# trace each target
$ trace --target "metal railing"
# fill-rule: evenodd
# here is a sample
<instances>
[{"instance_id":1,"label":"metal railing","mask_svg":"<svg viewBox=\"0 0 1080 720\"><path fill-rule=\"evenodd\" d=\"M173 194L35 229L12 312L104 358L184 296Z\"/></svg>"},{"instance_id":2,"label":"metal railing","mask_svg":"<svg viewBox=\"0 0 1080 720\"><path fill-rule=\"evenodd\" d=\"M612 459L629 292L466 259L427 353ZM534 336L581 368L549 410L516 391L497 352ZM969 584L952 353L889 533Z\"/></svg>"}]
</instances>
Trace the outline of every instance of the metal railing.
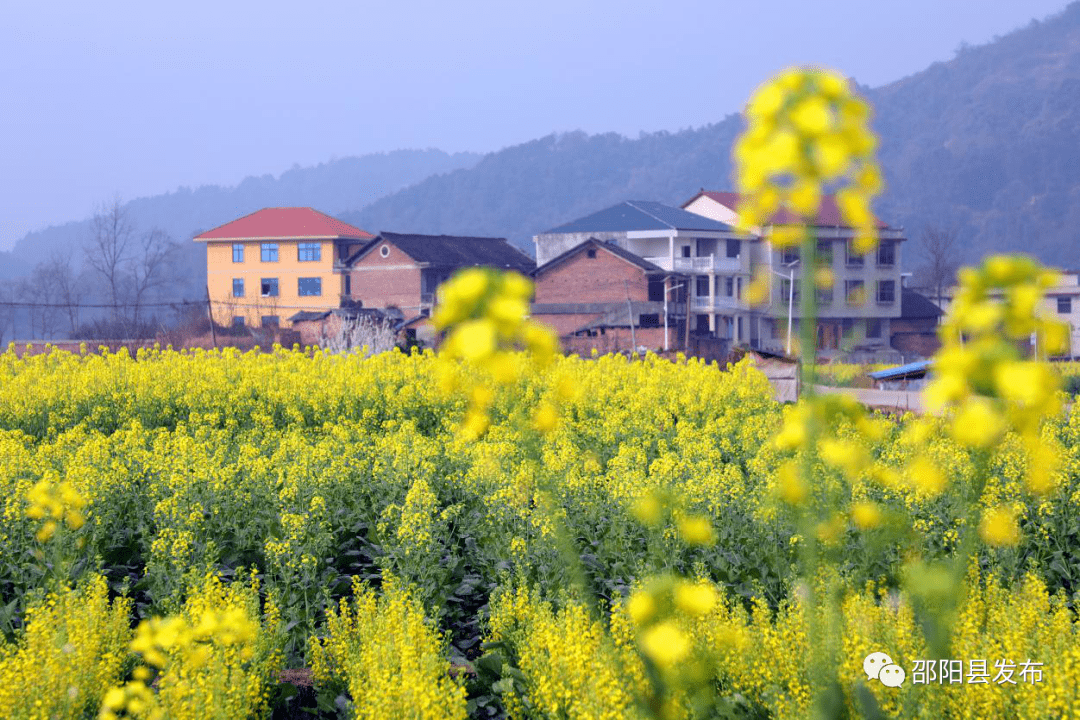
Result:
<instances>
[{"instance_id":1,"label":"metal railing","mask_svg":"<svg viewBox=\"0 0 1080 720\"><path fill-rule=\"evenodd\" d=\"M680 257L672 258L668 256L646 257L646 260L668 271L705 273L714 272L737 272L742 270L741 255L733 258L713 255L696 257Z\"/></svg>"}]
</instances>

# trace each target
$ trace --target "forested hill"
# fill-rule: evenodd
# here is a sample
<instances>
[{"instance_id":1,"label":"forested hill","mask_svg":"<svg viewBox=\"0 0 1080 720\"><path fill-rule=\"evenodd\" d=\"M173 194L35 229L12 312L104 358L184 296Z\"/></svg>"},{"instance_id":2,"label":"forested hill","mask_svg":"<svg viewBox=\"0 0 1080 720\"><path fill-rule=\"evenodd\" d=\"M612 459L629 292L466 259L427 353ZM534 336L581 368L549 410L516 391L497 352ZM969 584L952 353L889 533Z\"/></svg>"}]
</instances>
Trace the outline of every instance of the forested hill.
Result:
<instances>
[{"instance_id":1,"label":"forested hill","mask_svg":"<svg viewBox=\"0 0 1080 720\"><path fill-rule=\"evenodd\" d=\"M924 226L955 227L968 261L988 250L1025 250L1057 265L1075 266L1080 236L1080 3L1073 3L1064 11L983 46L963 48L956 57L884 87L862 90L875 106L875 127L881 136L881 158L888 182L887 194L878 204L879 215L891 224L904 226L915 240ZM736 115L715 124L675 133L655 133L631 139L612 134L590 136L583 133L553 135L488 155L474 167L432 178L381 199L344 218L371 230L404 228L410 231L502 235L531 250L531 235L621 200L644 198L680 204L701 188L730 188L730 148L743 123ZM919 262L909 255L909 268Z\"/></svg>"},{"instance_id":2,"label":"forested hill","mask_svg":"<svg viewBox=\"0 0 1080 720\"><path fill-rule=\"evenodd\" d=\"M310 206L336 216L361 208L376 199L433 175L473 165L482 157L474 153L449 154L439 150L400 150L394 152L342 158L310 167L296 167L277 176L248 177L235 187L205 186L195 189L183 188L171 193L131 200L124 205L131 221L140 231L155 227L165 230L185 248L185 275L191 275L191 290L197 296L202 295L205 281L205 260L198 255L204 250L189 240L194 235L265 207L282 206ZM0 253L0 277L24 274L35 264L47 258L54 249L60 249L81 260L81 246L90 238L93 221L86 219L26 234L9 254ZM102 195L103 204L112 199Z\"/></svg>"}]
</instances>

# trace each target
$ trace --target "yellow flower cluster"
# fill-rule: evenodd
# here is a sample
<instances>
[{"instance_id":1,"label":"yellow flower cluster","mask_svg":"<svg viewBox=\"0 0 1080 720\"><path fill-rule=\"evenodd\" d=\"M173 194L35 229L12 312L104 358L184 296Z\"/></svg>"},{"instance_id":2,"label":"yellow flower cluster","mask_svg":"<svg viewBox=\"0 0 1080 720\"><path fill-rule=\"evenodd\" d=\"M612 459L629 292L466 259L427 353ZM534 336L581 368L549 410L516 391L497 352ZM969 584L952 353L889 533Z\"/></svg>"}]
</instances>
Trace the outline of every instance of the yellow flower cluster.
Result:
<instances>
[{"instance_id":1,"label":"yellow flower cluster","mask_svg":"<svg viewBox=\"0 0 1080 720\"><path fill-rule=\"evenodd\" d=\"M188 600L179 615L142 621L129 648L141 656L145 664L135 667L133 681L111 688L102 700L99 720L114 720L123 715L150 720L178 719L258 717L267 707L271 685L280 665L281 623L276 607L270 601L260 622L258 583L253 580L248 584L236 582L226 586L216 575L208 575Z\"/></svg>"},{"instance_id":2,"label":"yellow flower cluster","mask_svg":"<svg viewBox=\"0 0 1080 720\"><path fill-rule=\"evenodd\" d=\"M933 380L925 390L925 402L931 410L952 410L951 434L959 443L979 450L997 446L1007 431L1014 428L1024 441L1029 455L1028 486L1032 492L1045 493L1053 487L1054 457L1041 441L1041 428L1045 420L1056 415L1060 409L1061 376L1036 357L1026 357L1020 348L1034 338L1039 352L1055 355L1067 344L1067 326L1041 309L1044 291L1055 283L1055 275L1030 258L1018 256L996 256L988 258L979 268L966 268L961 272L958 293L939 332L943 344L934 361Z\"/></svg>"},{"instance_id":3,"label":"yellow flower cluster","mask_svg":"<svg viewBox=\"0 0 1080 720\"><path fill-rule=\"evenodd\" d=\"M449 675L450 665L446 658L440 633L425 618L423 609L412 591L390 575L384 576L381 596L354 579L352 598L342 600L338 611L330 610L327 617L327 637L311 639L310 655L313 672L318 682L344 681L352 702L353 717L374 719L404 717L438 720L466 717L465 687Z\"/></svg>"},{"instance_id":4,"label":"yellow flower cluster","mask_svg":"<svg viewBox=\"0 0 1080 720\"><path fill-rule=\"evenodd\" d=\"M747 129L740 137L734 150L736 184L743 200L739 208L740 223L746 228L768 224L778 210L786 207L804 220L817 215L825 185L847 184L837 194L837 201L845 218L857 229L855 245L858 252L868 252L877 241L869 201L881 190L881 174L873 155L878 141L869 129L869 106L852 92L848 79L832 71L816 69L790 69L762 85L751 98L746 109ZM778 246L798 244L803 236L795 227L791 233L775 232L772 241Z\"/></svg>"},{"instance_id":5,"label":"yellow flower cluster","mask_svg":"<svg viewBox=\"0 0 1080 720\"><path fill-rule=\"evenodd\" d=\"M107 689L121 680L128 656L127 649L131 634L129 627L129 601L118 598L110 603L105 578L96 575L89 578L77 589L67 588L35 601L26 611L25 627L12 643L0 643L0 707L4 716L11 718L75 720L96 712Z\"/></svg>"},{"instance_id":6,"label":"yellow flower cluster","mask_svg":"<svg viewBox=\"0 0 1080 720\"><path fill-rule=\"evenodd\" d=\"M510 272L503 273L487 268L472 268L459 273L439 287L439 302L431 321L437 329L448 333L440 353L447 359L462 359L483 371L496 386L514 382L524 370L523 356L513 351L518 348L528 349L528 358L539 367L546 367L558 353L558 337L551 328L528 318L533 285L526 277ZM483 436L489 424L488 409L494 398L494 392L485 384L474 384L471 390L471 402L461 429L466 437L473 439ZM537 409L533 422L539 431L547 432L554 428L558 418L556 407L544 403ZM444 387L453 388L458 384L455 368L449 366L444 369Z\"/></svg>"},{"instance_id":7,"label":"yellow flower cluster","mask_svg":"<svg viewBox=\"0 0 1080 720\"><path fill-rule=\"evenodd\" d=\"M539 717L552 718L611 719L642 717L635 701L645 677L640 661L633 652L631 639L625 628L612 639L605 624L591 617L579 602L569 602L559 611L540 599L536 592L520 587L515 590L503 590L492 598L488 641L507 644L516 656L518 666L525 677L529 703Z\"/></svg>"},{"instance_id":8,"label":"yellow flower cluster","mask_svg":"<svg viewBox=\"0 0 1080 720\"><path fill-rule=\"evenodd\" d=\"M62 523L72 530L79 530L85 523L84 509L86 505L86 499L68 482L56 483L47 479L42 479L30 489L27 495L28 506L26 515L33 520L44 520L35 535L37 542L45 543L54 535Z\"/></svg>"}]
</instances>

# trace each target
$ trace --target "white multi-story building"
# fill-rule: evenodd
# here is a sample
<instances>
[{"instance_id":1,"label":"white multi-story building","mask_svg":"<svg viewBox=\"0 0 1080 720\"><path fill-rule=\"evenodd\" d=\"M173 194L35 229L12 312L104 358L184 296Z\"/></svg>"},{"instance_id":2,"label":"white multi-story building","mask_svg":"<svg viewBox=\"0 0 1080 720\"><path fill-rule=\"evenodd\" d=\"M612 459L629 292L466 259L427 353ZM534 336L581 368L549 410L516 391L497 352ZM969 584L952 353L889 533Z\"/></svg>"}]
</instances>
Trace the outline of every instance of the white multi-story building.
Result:
<instances>
[{"instance_id":1,"label":"white multi-story building","mask_svg":"<svg viewBox=\"0 0 1080 720\"><path fill-rule=\"evenodd\" d=\"M1069 335L1070 343L1067 354L1068 358L1080 358L1080 271L1072 270L1058 270L1059 279L1055 285L1046 289L1044 299L1044 309L1069 325L1070 331ZM939 306L947 315L957 288L951 287L946 289L940 299Z\"/></svg>"},{"instance_id":2,"label":"white multi-story building","mask_svg":"<svg viewBox=\"0 0 1080 720\"><path fill-rule=\"evenodd\" d=\"M818 348L824 351L838 351L888 349L890 344L890 322L901 315L901 254L904 238L903 231L877 221L878 248L867 256L853 252L854 228L844 223L834 198L826 195L811 230L817 239L819 265L831 269L834 283L831 289L813 288L818 297ZM797 248L776 249L769 240L777 227L793 224L793 217L781 212L766 226L755 229L749 261L754 272L767 272L771 280L769 301L752 320L761 326L756 331L764 348L781 349L786 345L790 307L791 326L796 334L801 313L799 305L800 293L809 287ZM684 210L730 225L736 224L739 196L735 193L702 190L682 206Z\"/></svg>"},{"instance_id":3,"label":"white multi-story building","mask_svg":"<svg viewBox=\"0 0 1080 720\"><path fill-rule=\"evenodd\" d=\"M570 222L534 236L538 267L590 239L613 243L664 270L681 276L678 282L689 285L679 295L689 295L690 332L725 338L737 343L758 344L757 325L750 322L754 313L745 300L745 292L751 278L751 245L758 241L754 236L738 232L728 224L656 202L646 201L628 201ZM613 288L612 299L617 299L619 288Z\"/></svg>"}]
</instances>

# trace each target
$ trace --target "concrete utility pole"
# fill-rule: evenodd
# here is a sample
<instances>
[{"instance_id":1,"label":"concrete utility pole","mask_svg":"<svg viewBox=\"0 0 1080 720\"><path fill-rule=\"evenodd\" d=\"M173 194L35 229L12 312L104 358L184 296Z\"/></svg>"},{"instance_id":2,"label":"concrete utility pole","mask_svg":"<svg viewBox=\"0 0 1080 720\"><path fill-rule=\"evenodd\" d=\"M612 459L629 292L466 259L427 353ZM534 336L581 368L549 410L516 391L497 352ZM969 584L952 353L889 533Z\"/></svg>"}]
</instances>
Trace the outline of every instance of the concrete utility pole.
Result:
<instances>
[{"instance_id":1,"label":"concrete utility pole","mask_svg":"<svg viewBox=\"0 0 1080 720\"><path fill-rule=\"evenodd\" d=\"M666 287L664 291L664 348L665 352L670 351L668 314L668 295L672 290L676 290L685 286L685 283L677 283L679 284L674 284L670 287Z\"/></svg>"},{"instance_id":2,"label":"concrete utility pole","mask_svg":"<svg viewBox=\"0 0 1080 720\"><path fill-rule=\"evenodd\" d=\"M788 319L786 354L790 357L792 349L793 310L794 284L794 272L796 263L791 263L788 267L790 268L788 276L771 269L769 270L774 274L778 276L789 280L789 296Z\"/></svg>"},{"instance_id":3,"label":"concrete utility pole","mask_svg":"<svg viewBox=\"0 0 1080 720\"><path fill-rule=\"evenodd\" d=\"M636 352L637 346L633 314L628 285L628 281L624 279L624 284L626 291L628 310L628 316L632 337L632 348L631 352Z\"/></svg>"}]
</instances>

